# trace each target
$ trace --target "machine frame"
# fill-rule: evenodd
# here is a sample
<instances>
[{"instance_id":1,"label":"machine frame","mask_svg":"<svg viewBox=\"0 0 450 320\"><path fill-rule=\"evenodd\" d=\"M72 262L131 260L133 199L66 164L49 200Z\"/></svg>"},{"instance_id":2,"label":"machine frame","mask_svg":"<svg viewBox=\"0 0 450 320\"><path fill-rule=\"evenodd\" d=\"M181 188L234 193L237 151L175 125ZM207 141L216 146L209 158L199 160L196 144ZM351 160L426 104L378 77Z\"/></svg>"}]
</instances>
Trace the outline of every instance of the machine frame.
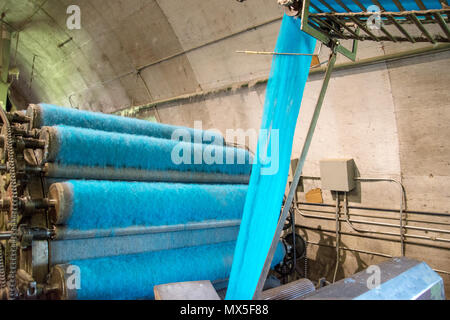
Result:
<instances>
[{"instance_id":1,"label":"machine frame","mask_svg":"<svg viewBox=\"0 0 450 320\"><path fill-rule=\"evenodd\" d=\"M450 42L450 33L447 24L450 18L450 8L445 0L441 0L442 9L428 11L421 0L415 0L421 10L406 11L399 0L392 0L400 12L385 12L383 6L376 0L371 1L382 10L378 15L394 26L404 34L405 38L392 36L381 24L381 30L386 36L376 37L365 25L367 18L374 13L366 12L353 13L341 0L335 1L348 12L338 14L335 9L323 0L318 0L332 12L324 13L308 0L278 0L278 3L284 6L287 15L301 17L301 30L310 35L329 47L331 51L322 85L314 111L295 171L292 182L289 187L289 192L280 216L273 240L258 282L254 295L254 299L259 299L270 268L277 242L281 235L285 221L287 217L297 190L303 168L320 114L329 82L337 57L337 53L341 53L352 61L356 60L358 40L404 42L429 42L433 44L437 42ZM447 37L432 36L429 31L425 28L424 24L438 24ZM415 38L411 36L401 24L413 24L426 36ZM353 39L353 46L351 51L341 45L341 40ZM357 0L353 0L363 11L367 9ZM400 24L395 17L406 17ZM310 13L310 7L314 8L318 13ZM368 36L359 34L361 28ZM426 17L422 23L418 17ZM403 228L400 236L403 240ZM353 25L353 30L349 24Z\"/></svg>"}]
</instances>

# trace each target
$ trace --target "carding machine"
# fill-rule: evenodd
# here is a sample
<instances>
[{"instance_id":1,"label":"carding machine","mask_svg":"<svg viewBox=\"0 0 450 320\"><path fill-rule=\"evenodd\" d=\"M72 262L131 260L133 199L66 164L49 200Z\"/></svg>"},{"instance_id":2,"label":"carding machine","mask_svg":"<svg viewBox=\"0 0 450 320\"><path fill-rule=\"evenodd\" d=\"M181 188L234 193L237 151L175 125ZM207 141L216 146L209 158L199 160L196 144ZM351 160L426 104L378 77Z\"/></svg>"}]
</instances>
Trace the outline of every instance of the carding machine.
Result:
<instances>
[{"instance_id":1,"label":"carding machine","mask_svg":"<svg viewBox=\"0 0 450 320\"><path fill-rule=\"evenodd\" d=\"M227 146L222 136L215 132L172 126L135 119L71 109L45 104L30 106L26 112L0 113L2 121L0 140L1 173L0 226L0 299L153 299L153 285L171 282L205 280L223 284L229 276L237 236L245 200L253 156L245 149ZM284 257L284 248L281 244L272 265L278 264ZM208 162L205 155L224 160Z\"/></svg>"}]
</instances>

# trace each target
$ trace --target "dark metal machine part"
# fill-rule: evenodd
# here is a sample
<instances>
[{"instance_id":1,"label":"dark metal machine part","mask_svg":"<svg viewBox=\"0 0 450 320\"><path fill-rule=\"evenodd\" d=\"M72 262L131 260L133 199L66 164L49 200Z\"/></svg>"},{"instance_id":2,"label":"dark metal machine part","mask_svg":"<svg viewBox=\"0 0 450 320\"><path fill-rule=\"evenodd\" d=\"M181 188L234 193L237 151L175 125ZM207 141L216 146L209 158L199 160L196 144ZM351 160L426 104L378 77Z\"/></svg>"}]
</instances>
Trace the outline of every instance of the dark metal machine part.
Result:
<instances>
[{"instance_id":1,"label":"dark metal machine part","mask_svg":"<svg viewBox=\"0 0 450 320\"><path fill-rule=\"evenodd\" d=\"M374 276L374 271L373 267L357 273L350 277L324 287L306 296L299 299L304 300L341 300L364 299L412 299L416 300L425 299L445 299L442 279L430 268L426 264L422 262L404 257L399 257L388 260L375 266L380 277L380 285L374 288L369 288L370 278ZM389 281L393 281L391 286L385 286ZM401 289L400 295L395 291ZM377 294L372 294L372 292L377 292Z\"/></svg>"}]
</instances>

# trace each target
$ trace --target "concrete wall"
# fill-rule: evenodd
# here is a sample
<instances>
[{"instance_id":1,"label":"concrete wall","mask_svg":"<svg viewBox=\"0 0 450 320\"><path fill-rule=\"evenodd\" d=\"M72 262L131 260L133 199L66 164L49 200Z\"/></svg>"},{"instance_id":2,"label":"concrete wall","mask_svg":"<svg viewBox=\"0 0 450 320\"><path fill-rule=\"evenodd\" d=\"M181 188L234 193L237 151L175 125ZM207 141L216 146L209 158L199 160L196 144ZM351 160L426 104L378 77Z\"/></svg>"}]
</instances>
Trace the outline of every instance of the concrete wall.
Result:
<instances>
[{"instance_id":1,"label":"concrete wall","mask_svg":"<svg viewBox=\"0 0 450 320\"><path fill-rule=\"evenodd\" d=\"M48 0L24 1L5 0L6 22L21 30L16 63L21 71L21 78L13 84L13 94L19 106L43 101L90 110L109 112L171 98L175 96L216 89L223 86L236 87L240 81L253 81L269 74L271 57L236 54L236 50L272 51L274 47L282 13L275 0L260 0L241 3L231 0L110 0L106 1L72 0ZM334 72L310 153L303 174L314 177L319 174L319 159L335 157L353 157L361 176L394 178L402 182L406 190L408 209L447 212L450 194L449 95L448 84L449 80L450 52ZM224 131L231 128L259 129L262 113L265 85L257 85L171 103L158 104L158 111L142 108L135 116L148 119L155 117L166 123L192 126L195 120L202 120L204 128L216 128ZM435 269L450 271L450 251L429 246L449 246L438 239L450 237L447 233L407 230L411 233L432 239L406 238L422 245L406 244L406 255L427 261ZM310 244L311 276L332 278L336 256L334 246L334 233L306 230L301 228L300 232L310 241L322 246ZM349 194L350 204L388 208L399 208L399 187L389 182L367 182L358 184L357 190ZM293 157L298 157L309 119L319 91L322 75L310 76L305 93L294 142ZM342 246L391 255L400 254L399 242L343 235ZM342 277L387 257L343 250L337 277ZM420 47L428 44L400 45L366 42L359 45L358 60ZM450 229L448 217L408 215L408 226L422 225L415 220L426 220L429 226L438 229ZM82 30L66 29L66 9L69 4L78 4L82 12ZM305 226L334 230L334 221L298 217L298 224ZM381 222L395 224L399 213L358 211L358 214L384 217ZM399 234L398 227L359 226L367 229ZM320 185L320 181L307 180L304 186L306 191ZM333 204L335 199L329 192L323 191L324 202ZM311 214L333 217L329 213L307 211ZM320 59L325 62L328 52L324 48ZM342 224L343 232L351 232L347 225ZM384 235L388 239L398 241L398 237ZM445 275L448 293L450 279ZM353 219L371 218L355 216L352 210ZM339 56L338 63L346 61Z\"/></svg>"},{"instance_id":2,"label":"concrete wall","mask_svg":"<svg viewBox=\"0 0 450 320\"><path fill-rule=\"evenodd\" d=\"M266 56L256 62L244 55L237 54L233 51L249 49L271 50L278 31L277 25L283 12L275 0L261 0L244 2L216 0L107 0L101 1L79 0L44 0L28 1L2 0L0 12L5 12L5 21L15 29L21 30L18 44L16 65L20 70L20 80L13 83L14 90L13 94L26 97L29 103L47 102L82 109L109 112L200 90L210 89L222 84L250 79L256 75L263 75L270 58ZM65 24L68 18L67 9L69 5L78 5L81 12L81 29L69 30ZM18 102L18 108L26 108L27 104ZM16 32L13 37L13 44L17 41Z\"/></svg>"},{"instance_id":3,"label":"concrete wall","mask_svg":"<svg viewBox=\"0 0 450 320\"><path fill-rule=\"evenodd\" d=\"M306 176L320 176L319 160L326 158L354 158L360 177L394 178L404 184L407 199L406 209L448 213L450 201L450 146L449 142L450 94L447 88L449 81L450 51L335 72L331 80L318 125L303 173ZM258 129L261 120L266 84L259 84L252 87L211 94L206 97L194 98L190 101L166 103L158 106L158 114L162 122L180 125L192 126L196 120L201 120L204 128L215 128L224 132L228 128ZM341 246L352 249L372 252L378 255L346 250L341 251L337 279L348 276L370 265L400 254L398 212L378 212L363 210L350 210L350 219L374 221L394 225L389 227L359 224L355 224L358 228L387 233L382 235L368 233L353 235L342 235ZM327 217L332 220L314 219L297 216L297 224L316 229L326 229L334 232L324 232L299 228L298 232L312 243L308 249L310 277L317 279L325 275L330 282L333 277L336 257L333 213L335 208L329 207L310 212L313 207L301 206L302 213ZM407 234L422 236L426 239L407 237L405 247L407 256L426 261L432 268L450 272L450 250L449 242L436 241L442 238L450 239L450 234L407 229ZM396 209L400 207L400 188L393 182L362 182L357 184L357 189L349 194L349 205ZM310 75L303 100L294 141L292 158L298 157L321 85L323 74ZM407 214L408 225L450 230L450 220L447 216ZM360 59L370 56L401 51L408 48L374 45L361 47ZM316 180L304 180L305 192L322 185ZM335 196L324 189L322 193L325 203L335 204ZM450 294L450 276L441 273L446 282L446 291ZM343 221L340 229L345 233L355 233ZM134 115L145 118L155 112L151 109ZM327 53L323 49L322 61L326 60ZM304 201L304 193L300 193L300 201ZM361 237L382 237L388 240Z\"/></svg>"}]
</instances>

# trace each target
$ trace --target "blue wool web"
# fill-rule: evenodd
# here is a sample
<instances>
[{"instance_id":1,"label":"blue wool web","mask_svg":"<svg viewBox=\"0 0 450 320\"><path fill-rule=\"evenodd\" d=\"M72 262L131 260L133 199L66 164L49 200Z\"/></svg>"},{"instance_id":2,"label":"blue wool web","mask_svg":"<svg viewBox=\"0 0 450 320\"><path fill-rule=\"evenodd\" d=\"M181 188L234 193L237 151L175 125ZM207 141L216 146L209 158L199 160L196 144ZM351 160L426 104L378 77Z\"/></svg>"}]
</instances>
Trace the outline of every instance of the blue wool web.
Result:
<instances>
[{"instance_id":1,"label":"blue wool web","mask_svg":"<svg viewBox=\"0 0 450 320\"><path fill-rule=\"evenodd\" d=\"M251 169L252 157L247 150L236 148L213 145L197 144L137 135L112 133L103 131L65 126L56 126L58 140L60 147L55 161L62 164L98 167L112 166L118 168L134 168L148 170L165 170L207 172L231 174L249 174ZM172 153L182 156L186 155L187 162L178 164L172 158ZM207 157L209 154L220 159L214 163L209 164L208 159L216 160ZM198 158L200 164L195 164Z\"/></svg>"},{"instance_id":2,"label":"blue wool web","mask_svg":"<svg viewBox=\"0 0 450 320\"><path fill-rule=\"evenodd\" d=\"M70 263L80 267L81 287L77 292L78 299L85 300L93 300L97 299L112 300L143 299L154 299L153 286L161 284L186 281L209 280L224 280L229 277L235 245L235 241L204 246L192 247L130 255L73 261ZM284 256L284 247L280 243L272 266L280 263Z\"/></svg>"},{"instance_id":3,"label":"blue wool web","mask_svg":"<svg viewBox=\"0 0 450 320\"><path fill-rule=\"evenodd\" d=\"M68 228L85 230L90 229L104 229L134 226L155 226L183 224L208 220L218 220L241 219L247 190L247 185L218 185L196 184L165 183L123 182L71 180L67 182L73 193L73 201L72 214L67 224Z\"/></svg>"},{"instance_id":4,"label":"blue wool web","mask_svg":"<svg viewBox=\"0 0 450 320\"><path fill-rule=\"evenodd\" d=\"M217 132L197 130L190 128L163 124L137 119L87 111L82 111L71 108L67 108L43 103L41 103L41 122L43 126L64 125L113 132L150 136L158 138L171 139L173 132L178 129L182 129L191 136L190 142L201 143L207 144L212 142L213 144L223 145L223 136Z\"/></svg>"},{"instance_id":5,"label":"blue wool web","mask_svg":"<svg viewBox=\"0 0 450 320\"><path fill-rule=\"evenodd\" d=\"M275 233L287 181L294 133L303 93L311 62L311 56L274 55L272 62L272 66L266 93L264 111L261 128L271 132L267 150L271 150L272 144L278 143L273 133L275 129L279 129L279 170L274 174L263 174L263 170L269 168L271 163L263 164L259 161L254 163L251 176L245 204L243 217L240 228L227 296L227 299L252 299ZM316 40L300 30L300 19L295 19L284 15L282 22L275 51L313 54ZM264 145L261 135L258 143L257 156Z\"/></svg>"}]
</instances>

